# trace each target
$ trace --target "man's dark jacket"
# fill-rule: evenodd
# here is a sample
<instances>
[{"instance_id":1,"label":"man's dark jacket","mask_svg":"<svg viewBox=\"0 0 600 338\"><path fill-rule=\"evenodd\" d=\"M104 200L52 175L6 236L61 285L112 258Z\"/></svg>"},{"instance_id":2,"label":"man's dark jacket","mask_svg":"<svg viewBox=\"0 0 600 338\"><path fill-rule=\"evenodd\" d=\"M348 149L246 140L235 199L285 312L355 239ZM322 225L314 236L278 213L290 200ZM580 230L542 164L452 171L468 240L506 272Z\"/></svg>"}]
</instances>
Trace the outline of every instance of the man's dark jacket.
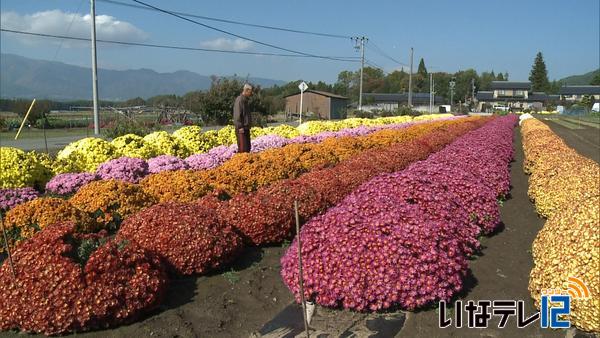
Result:
<instances>
[{"instance_id":1,"label":"man's dark jacket","mask_svg":"<svg viewBox=\"0 0 600 338\"><path fill-rule=\"evenodd\" d=\"M248 98L240 94L236 99L234 104L233 111L233 122L236 129L244 128L245 129L249 129L251 125L251 121L250 110L248 102Z\"/></svg>"}]
</instances>

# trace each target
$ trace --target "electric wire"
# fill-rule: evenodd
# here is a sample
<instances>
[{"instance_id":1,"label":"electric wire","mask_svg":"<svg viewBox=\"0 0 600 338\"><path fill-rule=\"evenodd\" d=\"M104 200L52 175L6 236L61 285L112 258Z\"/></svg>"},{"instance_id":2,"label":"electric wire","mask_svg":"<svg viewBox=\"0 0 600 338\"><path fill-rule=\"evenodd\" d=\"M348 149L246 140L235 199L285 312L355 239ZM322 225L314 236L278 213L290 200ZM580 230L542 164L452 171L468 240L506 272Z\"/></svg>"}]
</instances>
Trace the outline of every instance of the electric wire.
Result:
<instances>
[{"instance_id":1,"label":"electric wire","mask_svg":"<svg viewBox=\"0 0 600 338\"><path fill-rule=\"evenodd\" d=\"M194 51L236 54L269 56L282 57L289 57L312 58L310 55L288 54L244 51L237 51L217 49L212 49L192 47L146 43L142 43L110 40L98 39L95 41L102 43L144 47ZM0 28L0 31L9 33L25 35L51 38L72 40L81 41L91 41L91 38L86 38L70 36L31 32ZM360 62L360 60L356 57L335 56L334 58L338 61L347 62Z\"/></svg>"},{"instance_id":2,"label":"electric wire","mask_svg":"<svg viewBox=\"0 0 600 338\"><path fill-rule=\"evenodd\" d=\"M182 16L225 23L245 26L266 29L282 31L294 33L311 35L325 37L344 39L349 39L352 37L346 35L326 33L317 32L301 30L289 28L264 25L249 23L226 19L205 16L183 12L175 11L171 11L171 12ZM96 1L122 6L140 9L157 11L155 9L140 5L131 4L114 0L98 0Z\"/></svg>"},{"instance_id":3,"label":"electric wire","mask_svg":"<svg viewBox=\"0 0 600 338\"><path fill-rule=\"evenodd\" d=\"M317 58L333 60L338 61L342 61L342 59L334 58L326 56L318 55L302 52L268 43L247 37L215 27L191 19L175 13L152 5L139 0L132 0L132 1L164 13L195 24L218 32L261 45L272 48L288 52L312 57Z\"/></svg>"},{"instance_id":4,"label":"electric wire","mask_svg":"<svg viewBox=\"0 0 600 338\"><path fill-rule=\"evenodd\" d=\"M84 0L80 0L77 9L73 15L71 20L69 24L65 33L65 34L69 34L71 28L80 9L82 4L83 4ZM62 39L59 45L55 51L52 61L55 61L57 56L59 52L62 48L65 39Z\"/></svg>"},{"instance_id":5,"label":"electric wire","mask_svg":"<svg viewBox=\"0 0 600 338\"><path fill-rule=\"evenodd\" d=\"M388 59L391 60L391 61L403 66L408 66L408 64L401 62L394 58L389 55L378 46L372 40L371 39L367 45L367 47L371 46L372 47L371 50Z\"/></svg>"}]
</instances>

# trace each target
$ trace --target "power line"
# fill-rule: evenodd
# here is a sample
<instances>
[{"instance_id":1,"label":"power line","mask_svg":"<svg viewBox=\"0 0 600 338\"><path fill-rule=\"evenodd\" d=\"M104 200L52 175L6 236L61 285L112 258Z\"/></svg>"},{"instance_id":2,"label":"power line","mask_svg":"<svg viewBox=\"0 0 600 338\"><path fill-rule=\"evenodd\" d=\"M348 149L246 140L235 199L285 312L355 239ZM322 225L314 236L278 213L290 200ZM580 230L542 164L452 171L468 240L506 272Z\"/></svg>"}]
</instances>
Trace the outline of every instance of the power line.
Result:
<instances>
[{"instance_id":1,"label":"power line","mask_svg":"<svg viewBox=\"0 0 600 338\"><path fill-rule=\"evenodd\" d=\"M264 25L255 24L225 19L210 17L187 13L183 12L171 11L172 13L180 15L185 17L189 17L213 21L239 25L251 27L275 30L288 32L302 34L312 35L316 36L336 38L345 39L350 39L351 36L336 34L316 32L300 30L288 28ZM156 9L145 6L138 5L126 3L120 1L112 0L98 0L96 1L108 3L116 5L123 6L140 9L157 11Z\"/></svg>"},{"instance_id":2,"label":"power line","mask_svg":"<svg viewBox=\"0 0 600 338\"><path fill-rule=\"evenodd\" d=\"M401 62L394 58L390 56L386 53L372 41L369 42L371 43L366 46L372 45L371 46L373 47L373 51L374 51L384 57L400 65L404 66L408 66L408 64Z\"/></svg>"},{"instance_id":3,"label":"power line","mask_svg":"<svg viewBox=\"0 0 600 338\"><path fill-rule=\"evenodd\" d=\"M283 57L297 57L312 58L312 56L295 54L285 54L262 52L238 51L215 49L211 49L191 47L170 45L130 42L110 40L97 39L97 42L122 45L169 49L195 51L210 52L236 54L270 56ZM0 28L0 31L9 33L34 36L51 38L72 40L81 41L92 41L88 38L76 37L70 36L49 34L23 31ZM334 56L329 58L345 62L359 62L359 57Z\"/></svg>"},{"instance_id":4,"label":"power line","mask_svg":"<svg viewBox=\"0 0 600 338\"><path fill-rule=\"evenodd\" d=\"M329 59L337 61L344 61L341 59L333 58L326 56L316 55L290 49L263 42L221 29L190 19L178 14L157 7L138 0L132 0L132 1L164 13L201 26L206 28L220 32L224 34L239 38L245 40L253 42L261 45L280 50L292 53L308 56L316 58Z\"/></svg>"},{"instance_id":5,"label":"power line","mask_svg":"<svg viewBox=\"0 0 600 338\"><path fill-rule=\"evenodd\" d=\"M373 67L382 71L385 75L389 75L390 73L386 71L380 66L372 61L367 59L365 62L366 63L372 67Z\"/></svg>"},{"instance_id":6,"label":"power line","mask_svg":"<svg viewBox=\"0 0 600 338\"><path fill-rule=\"evenodd\" d=\"M69 24L65 33L66 34L68 34L79 12L80 8L84 1L85 0L80 0L77 9L73 15L71 20ZM63 39L55 51L52 61L55 61L57 56L63 45L64 41L64 39Z\"/></svg>"}]
</instances>

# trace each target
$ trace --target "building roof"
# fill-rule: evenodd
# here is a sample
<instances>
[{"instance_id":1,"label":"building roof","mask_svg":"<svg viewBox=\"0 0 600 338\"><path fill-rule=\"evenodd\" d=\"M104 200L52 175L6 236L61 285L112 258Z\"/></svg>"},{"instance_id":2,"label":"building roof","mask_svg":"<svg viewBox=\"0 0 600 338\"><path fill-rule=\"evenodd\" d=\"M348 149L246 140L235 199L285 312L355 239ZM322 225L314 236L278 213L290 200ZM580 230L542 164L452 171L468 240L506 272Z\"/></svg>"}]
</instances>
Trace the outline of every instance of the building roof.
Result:
<instances>
[{"instance_id":1,"label":"building roof","mask_svg":"<svg viewBox=\"0 0 600 338\"><path fill-rule=\"evenodd\" d=\"M579 85L575 86L565 86L561 87L559 91L560 95L600 95L600 86L588 85Z\"/></svg>"},{"instance_id":2,"label":"building roof","mask_svg":"<svg viewBox=\"0 0 600 338\"><path fill-rule=\"evenodd\" d=\"M308 90L305 91L305 93L309 93L308 92L324 96L334 98L341 99L345 99L347 100L348 98L343 96L328 92L308 89ZM299 92L296 93L284 96L284 98L290 97L293 96L298 95L301 93Z\"/></svg>"},{"instance_id":3,"label":"building roof","mask_svg":"<svg viewBox=\"0 0 600 338\"><path fill-rule=\"evenodd\" d=\"M479 91L476 95L476 99L480 101L487 101L494 100L492 91Z\"/></svg>"},{"instance_id":4,"label":"building roof","mask_svg":"<svg viewBox=\"0 0 600 338\"><path fill-rule=\"evenodd\" d=\"M408 102L408 93L364 93L363 96L366 99L371 99L375 103L389 103ZM413 93L412 98L413 104L418 103L429 103L429 93ZM445 101L443 97L435 95L435 102L439 103Z\"/></svg>"},{"instance_id":5,"label":"building roof","mask_svg":"<svg viewBox=\"0 0 600 338\"><path fill-rule=\"evenodd\" d=\"M526 99L522 97L504 97L494 98L494 95L492 91L481 91L476 94L477 100L481 101L504 102L542 102L558 98L552 95L548 95L544 92L536 92L530 93Z\"/></svg>"},{"instance_id":6,"label":"building roof","mask_svg":"<svg viewBox=\"0 0 600 338\"><path fill-rule=\"evenodd\" d=\"M498 89L511 89L524 90L528 90L532 87L530 82L522 82L502 81L492 81L491 85L491 89L493 90Z\"/></svg>"},{"instance_id":7,"label":"building roof","mask_svg":"<svg viewBox=\"0 0 600 338\"><path fill-rule=\"evenodd\" d=\"M526 101L530 102L534 102L547 101L548 99L548 95L544 92L533 92L528 95L528 99Z\"/></svg>"},{"instance_id":8,"label":"building roof","mask_svg":"<svg viewBox=\"0 0 600 338\"><path fill-rule=\"evenodd\" d=\"M560 99L560 95L551 94L549 95L548 96L548 100L553 101L558 101Z\"/></svg>"}]
</instances>

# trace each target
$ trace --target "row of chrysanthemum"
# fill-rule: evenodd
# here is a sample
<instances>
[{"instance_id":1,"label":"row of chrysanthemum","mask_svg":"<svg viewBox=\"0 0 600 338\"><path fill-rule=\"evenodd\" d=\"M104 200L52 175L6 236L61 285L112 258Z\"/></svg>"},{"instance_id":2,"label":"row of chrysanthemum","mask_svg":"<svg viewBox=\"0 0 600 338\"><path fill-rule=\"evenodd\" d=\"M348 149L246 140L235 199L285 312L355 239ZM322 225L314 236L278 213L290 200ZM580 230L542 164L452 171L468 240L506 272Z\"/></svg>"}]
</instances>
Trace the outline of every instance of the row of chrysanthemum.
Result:
<instances>
[{"instance_id":1,"label":"row of chrysanthemum","mask_svg":"<svg viewBox=\"0 0 600 338\"><path fill-rule=\"evenodd\" d=\"M52 334L112 326L139 318L140 314L160 304L167 284L166 270L173 274L200 274L223 266L240 254L244 244L278 243L292 235L292 201L299 200L301 219L308 219L337 203L360 184L380 173L397 171L441 149L459 136L484 124L487 118L465 118L454 120L425 123L399 129L383 130L365 136L330 138L321 143L295 144L258 153L240 154L218 168L205 171L166 171L146 177L139 185L115 180L93 182L85 186L71 199L40 198L12 209L7 215L7 222L19 223L8 231L22 238L13 255L16 280L7 261L0 269L0 328L4 330L15 328ZM115 230L124 218L115 238L108 237L105 230ZM99 223L104 229L96 233ZM223 200L228 195L233 198ZM154 205L159 200L165 202Z\"/></svg>"},{"instance_id":2,"label":"row of chrysanthemum","mask_svg":"<svg viewBox=\"0 0 600 338\"><path fill-rule=\"evenodd\" d=\"M534 118L525 118L522 124L523 146L525 154L525 171L531 174L529 181L529 194L539 214L548 219L534 241L532 250L534 261L534 267L530 273L529 290L538 307L542 290L575 288L580 294L571 300L570 323L586 331L600 332L600 164L579 154L569 147L545 124Z\"/></svg>"},{"instance_id":3,"label":"row of chrysanthemum","mask_svg":"<svg viewBox=\"0 0 600 338\"><path fill-rule=\"evenodd\" d=\"M197 153L184 159L171 154L161 155L151 158L147 161L141 158L134 150L144 148L147 144L132 142L127 143L130 151L124 151L126 156L100 163L115 150L106 151L108 142L98 139L84 139L72 144L74 149L67 148L57 158L57 162L83 161L97 167L90 172L64 173L56 175L45 184L45 192L56 195L69 195L74 193L83 185L98 179L118 179L136 183L145 175L166 170L193 169L198 170L214 168L230 158L237 152L236 146L218 146L204 153ZM20 203L31 199L39 194L40 188L14 188L29 182L45 182L51 174L43 164L44 160L36 161L36 153L26 153L14 148L0 148L5 163L0 174L0 187L12 184L12 189L0 189L0 210L6 210ZM288 138L275 134L259 136L252 141L254 152L293 143L319 142L329 137L363 135L384 128L391 128L398 125L403 121L411 121L410 117L394 117L381 120L353 119L335 122L309 122L300 126L299 129L308 134ZM185 127L174 133L177 137L161 133L173 142L179 138L180 145L187 138L188 149L193 144L200 144L191 140L192 130L196 131L195 136L204 137L198 127ZM284 135L291 136L290 129L298 133L298 129L288 126L260 129L265 132L285 131ZM314 132L328 128L335 129L365 121L373 126L361 126L334 131L326 131L314 134ZM419 117L415 121L422 121L447 117L439 114ZM382 124L393 121L398 122L390 125ZM133 135L122 138L138 137ZM223 128L219 132L231 129ZM166 151L174 147L165 147ZM119 137L112 142L120 141ZM185 139L182 135L188 135Z\"/></svg>"}]
</instances>

